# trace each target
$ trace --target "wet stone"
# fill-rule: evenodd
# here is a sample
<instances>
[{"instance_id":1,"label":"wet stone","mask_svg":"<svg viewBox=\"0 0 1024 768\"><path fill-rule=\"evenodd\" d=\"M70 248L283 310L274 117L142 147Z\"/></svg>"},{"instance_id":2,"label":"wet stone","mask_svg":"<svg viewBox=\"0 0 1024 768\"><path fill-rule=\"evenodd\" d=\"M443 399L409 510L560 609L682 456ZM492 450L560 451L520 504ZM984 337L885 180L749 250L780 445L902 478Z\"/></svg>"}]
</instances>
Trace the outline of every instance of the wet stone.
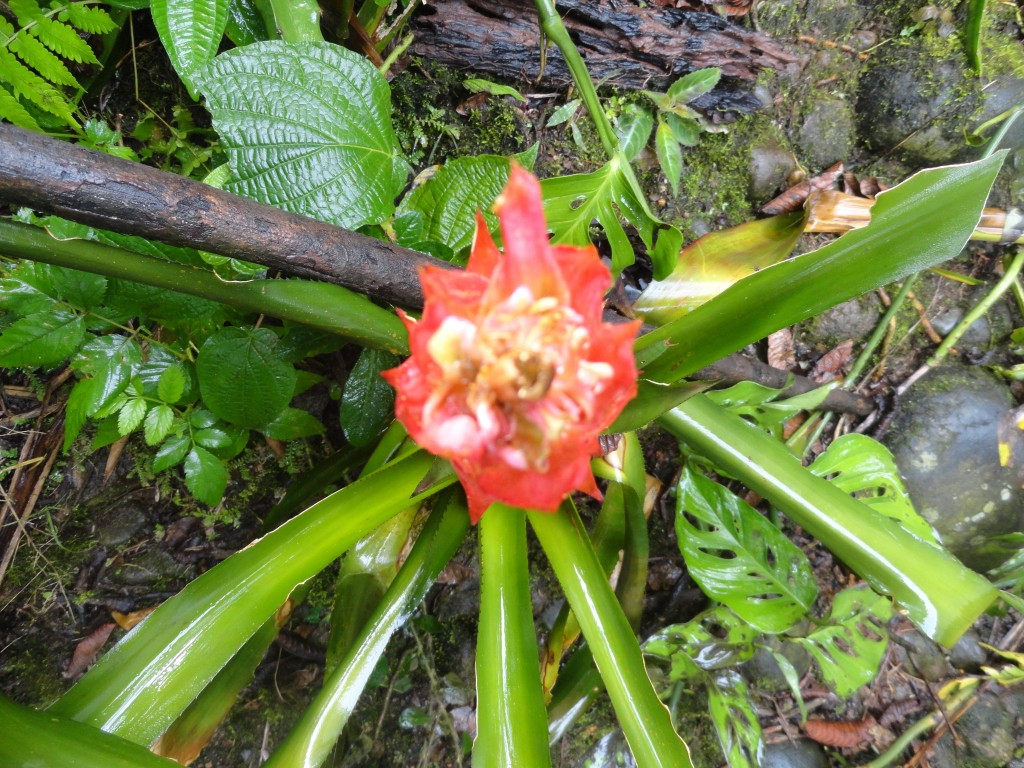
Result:
<instances>
[{"instance_id":1,"label":"wet stone","mask_svg":"<svg viewBox=\"0 0 1024 768\"><path fill-rule=\"evenodd\" d=\"M107 547L122 544L130 540L145 526L148 520L147 512L145 507L131 501L125 501L120 503L110 505L102 510L93 513L96 537L99 544Z\"/></svg>"},{"instance_id":2,"label":"wet stone","mask_svg":"<svg viewBox=\"0 0 1024 768\"><path fill-rule=\"evenodd\" d=\"M981 646L979 637L972 628L959 638L949 652L949 660L957 669L969 672L979 672L982 665L990 662L988 652Z\"/></svg>"},{"instance_id":3,"label":"wet stone","mask_svg":"<svg viewBox=\"0 0 1024 768\"><path fill-rule=\"evenodd\" d=\"M801 740L793 742L788 741L768 745L760 762L761 768L827 768L829 764L824 751L820 745L808 740Z\"/></svg>"},{"instance_id":4,"label":"wet stone","mask_svg":"<svg viewBox=\"0 0 1024 768\"><path fill-rule=\"evenodd\" d=\"M744 678L756 689L769 694L776 694L791 690L784 674L770 648L780 653L794 667L798 679L802 678L811 666L811 657L803 647L795 643L781 643L777 637L767 635L763 645L759 643L754 655L740 666L740 671Z\"/></svg>"},{"instance_id":5,"label":"wet stone","mask_svg":"<svg viewBox=\"0 0 1024 768\"><path fill-rule=\"evenodd\" d=\"M1016 745L1013 729L1013 715L1006 707L1007 702L996 694L985 692L979 698L956 723L957 745L948 730L942 735L929 755L929 761L933 768L957 768L964 765L973 768L1005 768L1015 756Z\"/></svg>"},{"instance_id":6,"label":"wet stone","mask_svg":"<svg viewBox=\"0 0 1024 768\"><path fill-rule=\"evenodd\" d=\"M774 139L767 139L751 148L748 170L749 176L749 198L761 204L773 198L781 189L786 188L788 175L798 167L793 154Z\"/></svg>"},{"instance_id":7,"label":"wet stone","mask_svg":"<svg viewBox=\"0 0 1024 768\"><path fill-rule=\"evenodd\" d=\"M946 679L952 675L953 671L942 650L939 646L915 629L894 635L894 650L900 667L927 681L936 682Z\"/></svg>"},{"instance_id":8,"label":"wet stone","mask_svg":"<svg viewBox=\"0 0 1024 768\"><path fill-rule=\"evenodd\" d=\"M995 567L1006 557L992 538L1024 528L1024 496L1017 486L1013 470L999 465L997 426L1000 417L1016 404L1005 385L984 369L948 363L919 380L902 399L884 440L894 455L917 511L930 523L942 541L970 567L983 571Z\"/></svg>"},{"instance_id":9,"label":"wet stone","mask_svg":"<svg viewBox=\"0 0 1024 768\"><path fill-rule=\"evenodd\" d=\"M160 586L186 577L191 569L175 560L169 553L158 549L149 549L130 559L118 563L111 567L107 575L110 581L127 586Z\"/></svg>"},{"instance_id":10,"label":"wet stone","mask_svg":"<svg viewBox=\"0 0 1024 768\"><path fill-rule=\"evenodd\" d=\"M855 127L852 107L842 98L824 98L816 101L806 113L798 130L796 142L800 150L800 157L810 168L823 169L837 161L844 160L850 155Z\"/></svg>"}]
</instances>

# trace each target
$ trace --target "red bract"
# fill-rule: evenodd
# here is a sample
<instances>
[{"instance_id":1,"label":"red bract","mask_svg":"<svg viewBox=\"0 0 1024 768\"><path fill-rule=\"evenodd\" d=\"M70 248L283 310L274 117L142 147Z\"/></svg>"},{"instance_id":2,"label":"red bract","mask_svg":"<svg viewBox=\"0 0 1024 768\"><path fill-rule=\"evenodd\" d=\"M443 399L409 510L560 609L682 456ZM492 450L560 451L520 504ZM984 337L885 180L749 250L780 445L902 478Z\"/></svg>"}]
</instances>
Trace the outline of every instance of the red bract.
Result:
<instances>
[{"instance_id":1,"label":"red bract","mask_svg":"<svg viewBox=\"0 0 1024 768\"><path fill-rule=\"evenodd\" d=\"M466 492L474 524L493 502L554 512L567 494L578 489L600 498L590 467L590 458L599 451L597 438L636 393L636 372L631 342L639 323L609 324L601 321L603 296L611 283L610 273L592 246L581 248L549 245L538 180L514 164L508 185L495 203L506 250L499 252L480 214L468 267L463 273L429 266L420 271L426 306L419 322L403 316L410 338L411 358L383 375L397 389L396 416L422 447L451 461Z\"/></svg>"}]
</instances>

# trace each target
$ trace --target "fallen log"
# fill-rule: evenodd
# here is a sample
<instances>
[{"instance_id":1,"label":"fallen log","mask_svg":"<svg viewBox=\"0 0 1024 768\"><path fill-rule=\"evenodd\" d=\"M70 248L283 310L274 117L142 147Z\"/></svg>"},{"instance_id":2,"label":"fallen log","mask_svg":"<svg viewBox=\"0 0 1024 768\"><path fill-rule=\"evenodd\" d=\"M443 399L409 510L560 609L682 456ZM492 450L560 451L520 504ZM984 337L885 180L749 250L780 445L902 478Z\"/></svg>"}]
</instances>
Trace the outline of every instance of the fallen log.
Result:
<instances>
[{"instance_id":1,"label":"fallen log","mask_svg":"<svg viewBox=\"0 0 1024 768\"><path fill-rule=\"evenodd\" d=\"M450 265L429 256L250 200L183 177L7 125L0 125L0 203L23 206L122 234L136 235L181 247L200 249L256 263L285 274L336 283L380 300L412 308L423 306L417 271L422 264ZM735 354L697 374L699 378L734 382L750 378L774 386L784 386L789 374ZM874 410L871 400L838 390L830 393L824 407L864 415ZM797 376L789 394L807 391L817 385Z\"/></svg>"},{"instance_id":2,"label":"fallen log","mask_svg":"<svg viewBox=\"0 0 1024 768\"><path fill-rule=\"evenodd\" d=\"M631 89L664 89L670 82L694 70L706 67L720 67L725 77L716 89L693 102L698 109L748 112L760 105L748 89L763 70L787 71L797 66L798 58L773 39L703 11L653 6L642 7L616 0L556 0L556 6L594 81ZM409 51L438 63L514 81L538 81L546 86L564 87L573 80L557 48L548 46L542 67L540 34L534 3L526 0L428 0L410 22L415 39Z\"/></svg>"}]
</instances>

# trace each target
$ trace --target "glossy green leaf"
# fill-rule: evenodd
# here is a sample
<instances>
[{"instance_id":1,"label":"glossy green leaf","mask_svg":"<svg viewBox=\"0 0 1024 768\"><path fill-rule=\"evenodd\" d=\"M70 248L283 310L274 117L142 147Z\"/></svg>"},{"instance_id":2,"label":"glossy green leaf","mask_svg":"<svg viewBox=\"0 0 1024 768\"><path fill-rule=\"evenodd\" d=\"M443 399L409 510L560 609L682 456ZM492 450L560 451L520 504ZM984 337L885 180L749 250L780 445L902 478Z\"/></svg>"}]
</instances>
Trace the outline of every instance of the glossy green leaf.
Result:
<instances>
[{"instance_id":1,"label":"glossy green leaf","mask_svg":"<svg viewBox=\"0 0 1024 768\"><path fill-rule=\"evenodd\" d=\"M400 361L395 355L379 350L363 349L345 384L340 409L340 420L343 432L350 443L357 446L368 445L378 437L394 417L394 390L380 375L381 371L395 367Z\"/></svg>"},{"instance_id":2,"label":"glossy green leaf","mask_svg":"<svg viewBox=\"0 0 1024 768\"><path fill-rule=\"evenodd\" d=\"M654 127L654 120L650 111L634 103L626 105L616 121L616 134L618 138L620 147L626 159L631 161L636 158L647 145Z\"/></svg>"},{"instance_id":3,"label":"glossy green leaf","mask_svg":"<svg viewBox=\"0 0 1024 768\"><path fill-rule=\"evenodd\" d=\"M378 663L383 657L390 639L422 601L433 582L461 544L469 527L466 505L450 496L434 511L395 578L346 656L326 678L322 688L280 746L266 763L267 768L316 768L328 757ZM541 711L542 738L546 748L546 732Z\"/></svg>"},{"instance_id":4,"label":"glossy green leaf","mask_svg":"<svg viewBox=\"0 0 1024 768\"><path fill-rule=\"evenodd\" d=\"M145 442L151 446L158 444L166 437L173 423L174 417L174 411L168 405L160 404L153 407L146 415L143 425Z\"/></svg>"},{"instance_id":5,"label":"glossy green leaf","mask_svg":"<svg viewBox=\"0 0 1024 768\"><path fill-rule=\"evenodd\" d=\"M0 765L23 768L176 768L180 764L153 754L145 747L87 725L50 712L37 711L14 703L0 693L0 721L4 722L3 736L0 740Z\"/></svg>"},{"instance_id":6,"label":"glossy green leaf","mask_svg":"<svg viewBox=\"0 0 1024 768\"><path fill-rule=\"evenodd\" d=\"M35 367L56 364L68 358L82 343L85 337L84 317L68 310L54 307L42 310L18 319L0 333L0 367Z\"/></svg>"},{"instance_id":7,"label":"glossy green leaf","mask_svg":"<svg viewBox=\"0 0 1024 768\"><path fill-rule=\"evenodd\" d=\"M672 133L678 143L684 146L693 147L698 144L700 134L702 130L702 126L694 119L677 115L672 113L666 113L664 118Z\"/></svg>"},{"instance_id":8,"label":"glossy green leaf","mask_svg":"<svg viewBox=\"0 0 1024 768\"><path fill-rule=\"evenodd\" d=\"M835 486L807 471L783 444L699 394L686 401L661 418L661 425L682 439L688 450L711 461L714 465L770 501L877 589L893 596L922 631L943 645L952 645L996 597L996 591L986 579L968 569L950 555L906 532L892 521Z\"/></svg>"},{"instance_id":9,"label":"glossy green leaf","mask_svg":"<svg viewBox=\"0 0 1024 768\"><path fill-rule=\"evenodd\" d=\"M203 399L207 407L219 417L230 423L249 428L259 428L272 422L288 405L295 387L296 373L292 364L281 359L276 353L278 338L270 329L262 328L227 327L208 338L201 348L196 361L196 369Z\"/></svg>"},{"instance_id":10,"label":"glossy green leaf","mask_svg":"<svg viewBox=\"0 0 1024 768\"><path fill-rule=\"evenodd\" d=\"M434 465L434 458L419 451L331 495L189 583L181 593L161 605L148 619L129 633L53 706L53 711L113 732L139 743L150 744L169 726L258 628L284 603L292 589L324 568L364 534L410 504L416 493L427 496L454 481L449 469L440 469L420 488L425 475Z\"/></svg>"},{"instance_id":11,"label":"glossy green leaf","mask_svg":"<svg viewBox=\"0 0 1024 768\"><path fill-rule=\"evenodd\" d=\"M399 215L417 211L423 216L419 240L440 243L457 253L466 249L471 245L475 228L477 211L482 212L491 230L497 230L497 218L491 210L494 200L507 183L510 169L509 157L494 155L451 159L435 173L433 177L417 187L404 198L399 208ZM533 167L538 148L535 144L527 151L515 156L516 161L528 169Z\"/></svg>"},{"instance_id":12,"label":"glossy green leaf","mask_svg":"<svg viewBox=\"0 0 1024 768\"><path fill-rule=\"evenodd\" d=\"M689 103L698 97L712 90L720 80L722 72L718 67L710 67L691 72L673 83L669 88L666 94L672 102L679 104Z\"/></svg>"},{"instance_id":13,"label":"glossy green leaf","mask_svg":"<svg viewBox=\"0 0 1024 768\"><path fill-rule=\"evenodd\" d=\"M181 435L176 435L167 439L156 452L153 465L154 472L159 472L176 465L184 459L191 445L191 441L189 437Z\"/></svg>"},{"instance_id":14,"label":"glossy green leaf","mask_svg":"<svg viewBox=\"0 0 1024 768\"><path fill-rule=\"evenodd\" d=\"M969 64L977 73L980 78L982 74L982 60L981 49L982 31L986 9L987 0L971 0L967 5L967 20L964 32L964 44Z\"/></svg>"},{"instance_id":15,"label":"glossy green leaf","mask_svg":"<svg viewBox=\"0 0 1024 768\"><path fill-rule=\"evenodd\" d=\"M128 435L140 426L147 411L148 404L143 398L132 398L125 401L118 413L118 429L121 435Z\"/></svg>"},{"instance_id":16,"label":"glossy green leaf","mask_svg":"<svg viewBox=\"0 0 1024 768\"><path fill-rule=\"evenodd\" d=\"M91 416L110 404L114 398L126 388L142 363L142 353L136 341L119 334L109 334L91 340L82 346L71 362L71 368L88 377L76 384L75 408L82 408L83 415ZM65 438L65 448L75 438L69 431Z\"/></svg>"},{"instance_id":17,"label":"glossy green leaf","mask_svg":"<svg viewBox=\"0 0 1024 768\"><path fill-rule=\"evenodd\" d=\"M353 229L388 219L407 176L407 165L399 155L391 123L390 93L386 80L366 58L330 43L292 43L269 41L222 53L198 79L235 176L226 189L294 212Z\"/></svg>"},{"instance_id":18,"label":"glossy green leaf","mask_svg":"<svg viewBox=\"0 0 1024 768\"><path fill-rule=\"evenodd\" d=\"M50 267L51 273L51 281L57 296L81 309L91 309L103 302L107 288L107 279L99 275L81 271L56 267Z\"/></svg>"},{"instance_id":19,"label":"glossy green leaf","mask_svg":"<svg viewBox=\"0 0 1024 768\"><path fill-rule=\"evenodd\" d=\"M195 444L186 455L184 461L184 472L186 485L191 493L200 501L211 506L217 505L223 497L229 479L227 469L223 462L206 449Z\"/></svg>"},{"instance_id":20,"label":"glossy green leaf","mask_svg":"<svg viewBox=\"0 0 1024 768\"><path fill-rule=\"evenodd\" d=\"M672 189L674 195L678 195L680 177L682 169L682 156L679 143L667 123L662 119L658 124L655 139L656 152L659 164Z\"/></svg>"},{"instance_id":21,"label":"glossy green leaf","mask_svg":"<svg viewBox=\"0 0 1024 768\"><path fill-rule=\"evenodd\" d=\"M601 565L578 516L570 505L564 505L556 514L548 514L530 511L528 517L574 612L589 646L631 750L638 763L646 768L688 768L692 765L686 744L674 731L669 714L655 692L646 672L642 654L632 629L603 573Z\"/></svg>"},{"instance_id":22,"label":"glossy green leaf","mask_svg":"<svg viewBox=\"0 0 1024 768\"><path fill-rule=\"evenodd\" d=\"M490 768L544 767L551 765L544 704L537 665L537 647L530 592L526 537L526 516L521 509L495 503L480 520L481 600L477 642L477 736L474 746L473 764ZM604 572L599 572L598 577L604 580Z\"/></svg>"},{"instance_id":23,"label":"glossy green leaf","mask_svg":"<svg viewBox=\"0 0 1024 768\"><path fill-rule=\"evenodd\" d=\"M786 631L808 613L818 593L813 573L805 555L783 532L729 490L709 479L689 465L683 465L677 487L677 511L675 525L678 543L691 575L705 593L726 605L760 631L774 634Z\"/></svg>"},{"instance_id":24,"label":"glossy green leaf","mask_svg":"<svg viewBox=\"0 0 1024 768\"><path fill-rule=\"evenodd\" d=\"M891 453L884 445L866 435L851 433L839 437L810 465L809 470L820 477L826 477L835 485L887 517L895 520L905 529L922 540L938 546L938 542L928 522L916 512Z\"/></svg>"},{"instance_id":25,"label":"glossy green leaf","mask_svg":"<svg viewBox=\"0 0 1024 768\"><path fill-rule=\"evenodd\" d=\"M549 128L564 124L570 120L576 113L582 103L582 99L573 99L554 110L546 122L545 127Z\"/></svg>"},{"instance_id":26,"label":"glossy green leaf","mask_svg":"<svg viewBox=\"0 0 1024 768\"><path fill-rule=\"evenodd\" d=\"M196 89L195 75L213 60L223 36L228 17L228 0L151 0L150 8L158 35L176 71L188 87L191 94L195 97Z\"/></svg>"},{"instance_id":27,"label":"glossy green leaf","mask_svg":"<svg viewBox=\"0 0 1024 768\"><path fill-rule=\"evenodd\" d=\"M652 380L666 382L677 380L783 327L789 326L847 299L899 279L957 255L974 230L986 198L1004 155L998 154L978 162L923 171L894 188L879 195L868 226L850 232L821 249L769 267L747 277L688 314L638 339L637 349L661 353L655 360L644 362L644 375Z\"/></svg>"},{"instance_id":28,"label":"glossy green leaf","mask_svg":"<svg viewBox=\"0 0 1024 768\"><path fill-rule=\"evenodd\" d=\"M658 417L692 396L708 389L714 382L680 382L670 385L663 385L640 379L637 394L626 406L612 424L607 428L606 433L628 432L640 429L648 425Z\"/></svg>"},{"instance_id":29,"label":"glossy green leaf","mask_svg":"<svg viewBox=\"0 0 1024 768\"><path fill-rule=\"evenodd\" d=\"M185 392L186 378L185 374L181 366L172 364L166 367L159 376L157 388L158 397L165 403L172 404L178 401Z\"/></svg>"},{"instance_id":30,"label":"glossy green leaf","mask_svg":"<svg viewBox=\"0 0 1024 768\"><path fill-rule=\"evenodd\" d=\"M727 669L753 657L758 633L752 626L725 607L719 606L700 614L686 623L664 627L651 636L643 645L644 654L669 662L670 666L668 677L670 683L701 680L703 673Z\"/></svg>"},{"instance_id":31,"label":"glossy green leaf","mask_svg":"<svg viewBox=\"0 0 1024 768\"><path fill-rule=\"evenodd\" d=\"M652 282L635 301L634 312L649 323L663 324L683 316L731 286L737 281L785 258L790 254L803 230L803 214L796 213L747 222L738 226L706 234L683 249L672 273L662 280Z\"/></svg>"},{"instance_id":32,"label":"glossy green leaf","mask_svg":"<svg viewBox=\"0 0 1024 768\"><path fill-rule=\"evenodd\" d=\"M324 433L325 427L321 422L307 411L301 409L289 407L280 413L271 423L261 428L260 432L274 439L285 441L308 437Z\"/></svg>"},{"instance_id":33,"label":"glossy green leaf","mask_svg":"<svg viewBox=\"0 0 1024 768\"><path fill-rule=\"evenodd\" d=\"M228 0L228 16L224 34L237 46L240 47L271 39L261 15L254 0Z\"/></svg>"},{"instance_id":34,"label":"glossy green leaf","mask_svg":"<svg viewBox=\"0 0 1024 768\"><path fill-rule=\"evenodd\" d=\"M757 768L761 767L764 750L760 720L751 700L747 683L737 670L721 670L707 679L709 710L721 744L726 763L731 768Z\"/></svg>"},{"instance_id":35,"label":"glossy green leaf","mask_svg":"<svg viewBox=\"0 0 1024 768\"><path fill-rule=\"evenodd\" d=\"M673 268L683 236L679 231L661 223L653 216L642 196L637 194L630 181L634 180L627 161L620 153L596 172L544 179L541 183L548 225L554 232L554 242L583 247L590 243L590 227L595 220L601 225L612 251L612 270L616 274L634 262L633 250L619 216L633 225L650 252L656 276L661 278Z\"/></svg>"},{"instance_id":36,"label":"glossy green leaf","mask_svg":"<svg viewBox=\"0 0 1024 768\"><path fill-rule=\"evenodd\" d=\"M768 387L751 381L738 383L724 390L716 390L706 393L709 399L752 422L781 440L786 422L801 411L812 411L819 408L832 390L838 386L838 382L824 385L795 396L778 399L785 390Z\"/></svg>"},{"instance_id":37,"label":"glossy green leaf","mask_svg":"<svg viewBox=\"0 0 1024 768\"><path fill-rule=\"evenodd\" d=\"M845 589L835 596L828 622L804 638L797 638L792 641L802 645L815 659L826 683L840 698L846 698L873 679L878 671L887 647L887 636L886 624L893 614L891 602L862 585Z\"/></svg>"}]
</instances>

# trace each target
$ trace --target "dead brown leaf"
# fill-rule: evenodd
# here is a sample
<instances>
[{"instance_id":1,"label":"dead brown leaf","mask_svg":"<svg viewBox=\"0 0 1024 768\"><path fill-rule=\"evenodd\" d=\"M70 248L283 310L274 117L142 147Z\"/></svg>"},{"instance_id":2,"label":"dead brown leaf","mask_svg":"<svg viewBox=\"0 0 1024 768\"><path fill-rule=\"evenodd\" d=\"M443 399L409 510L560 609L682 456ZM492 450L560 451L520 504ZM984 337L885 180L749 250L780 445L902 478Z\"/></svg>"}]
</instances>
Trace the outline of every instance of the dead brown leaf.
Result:
<instances>
[{"instance_id":1,"label":"dead brown leaf","mask_svg":"<svg viewBox=\"0 0 1024 768\"><path fill-rule=\"evenodd\" d=\"M821 357L815 365L810 375L813 380L822 383L830 381L840 377L847 366L852 356L853 340L849 338Z\"/></svg>"},{"instance_id":2,"label":"dead brown leaf","mask_svg":"<svg viewBox=\"0 0 1024 768\"><path fill-rule=\"evenodd\" d=\"M117 625L113 623L108 623L101 626L77 644L70 662L62 674L65 679L78 679L95 661L111 633Z\"/></svg>"}]
</instances>

